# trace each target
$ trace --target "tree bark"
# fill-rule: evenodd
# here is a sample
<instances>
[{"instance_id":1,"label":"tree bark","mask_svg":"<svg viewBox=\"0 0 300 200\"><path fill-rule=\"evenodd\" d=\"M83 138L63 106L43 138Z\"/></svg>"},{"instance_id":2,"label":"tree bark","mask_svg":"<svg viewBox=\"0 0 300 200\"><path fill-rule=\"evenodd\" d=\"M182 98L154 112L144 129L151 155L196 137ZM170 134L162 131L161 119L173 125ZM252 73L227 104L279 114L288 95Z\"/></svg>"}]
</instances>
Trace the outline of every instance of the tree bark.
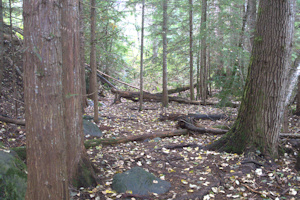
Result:
<instances>
[{"instance_id":1,"label":"tree bark","mask_svg":"<svg viewBox=\"0 0 300 200\"><path fill-rule=\"evenodd\" d=\"M296 109L296 113L299 117L300 115L300 75L298 78L298 82L297 95L297 100Z\"/></svg>"},{"instance_id":2,"label":"tree bark","mask_svg":"<svg viewBox=\"0 0 300 200\"><path fill-rule=\"evenodd\" d=\"M2 94L2 83L4 68L4 44L3 46L4 40L4 32L3 15L3 7L2 0L0 0L0 94Z\"/></svg>"},{"instance_id":3,"label":"tree bark","mask_svg":"<svg viewBox=\"0 0 300 200\"><path fill-rule=\"evenodd\" d=\"M91 26L91 37L90 41L91 45L90 60L91 71L90 78L90 86L92 93L92 98L94 102L94 122L97 124L99 122L98 113L98 94L97 79L97 75L96 56L96 48L95 37L96 13L96 7L95 9L96 4L96 0L91 0L91 14L90 18Z\"/></svg>"},{"instance_id":4,"label":"tree bark","mask_svg":"<svg viewBox=\"0 0 300 200\"><path fill-rule=\"evenodd\" d=\"M202 0L202 6L201 25L201 60L200 62L201 68L200 72L201 76L200 81L201 79L201 88L200 86L201 92L201 99L203 103L204 101L204 105L206 104L207 94L207 74L206 55L206 30L207 24L206 26L207 6L207 0Z\"/></svg>"},{"instance_id":5,"label":"tree bark","mask_svg":"<svg viewBox=\"0 0 300 200\"><path fill-rule=\"evenodd\" d=\"M294 12L295 1L283 1L277 0L273 1L263 0L260 1L258 17L253 49L243 96L237 119L229 132L219 140L212 144L211 149L224 150L230 152L241 153L247 150L254 150L258 149L264 154L268 156L277 157L278 143L282 114L284 108L285 92L287 81L289 62L291 54L292 41L294 29L294 20L295 10Z\"/></svg>"},{"instance_id":6,"label":"tree bark","mask_svg":"<svg viewBox=\"0 0 300 200\"><path fill-rule=\"evenodd\" d=\"M190 57L190 100L194 100L194 96L193 77L194 73L193 72L193 0L189 0L189 23L190 29L189 36L190 47L189 51Z\"/></svg>"},{"instance_id":7,"label":"tree bark","mask_svg":"<svg viewBox=\"0 0 300 200\"><path fill-rule=\"evenodd\" d=\"M82 82L82 78L80 60L80 44L79 1L69 0L65 0L62 4L61 21L62 29L61 33L62 43L62 62L63 74L62 78L63 86L64 117L66 136L67 163L68 171L69 184L77 188L91 186L96 186L96 178L84 146L83 124L82 119L82 88L81 90ZM84 172L84 176L82 176L82 172Z\"/></svg>"},{"instance_id":8,"label":"tree bark","mask_svg":"<svg viewBox=\"0 0 300 200\"><path fill-rule=\"evenodd\" d=\"M26 49L24 56L24 80L25 104L26 132L28 179L26 195L26 200L41 199L69 199L67 162L66 141L66 134L64 126L64 106L63 97L62 68L62 47L60 42L61 32L61 26L60 22L61 10L59 6L59 1L49 2L51 1L30 0L32 1L24 1L24 45Z\"/></svg>"},{"instance_id":9,"label":"tree bark","mask_svg":"<svg viewBox=\"0 0 300 200\"><path fill-rule=\"evenodd\" d=\"M164 0L163 3L163 89L162 102L162 106L167 108L169 99L168 100L167 82L167 45L167 23L168 19L167 10L168 0Z\"/></svg>"},{"instance_id":10,"label":"tree bark","mask_svg":"<svg viewBox=\"0 0 300 200\"><path fill-rule=\"evenodd\" d=\"M85 18L83 7L83 0L80 0L79 3L80 21L80 72L81 80L82 86L81 84L82 106L82 111L87 105L87 101L86 89L86 85L85 66L85 45L84 26L84 16Z\"/></svg>"}]
</instances>

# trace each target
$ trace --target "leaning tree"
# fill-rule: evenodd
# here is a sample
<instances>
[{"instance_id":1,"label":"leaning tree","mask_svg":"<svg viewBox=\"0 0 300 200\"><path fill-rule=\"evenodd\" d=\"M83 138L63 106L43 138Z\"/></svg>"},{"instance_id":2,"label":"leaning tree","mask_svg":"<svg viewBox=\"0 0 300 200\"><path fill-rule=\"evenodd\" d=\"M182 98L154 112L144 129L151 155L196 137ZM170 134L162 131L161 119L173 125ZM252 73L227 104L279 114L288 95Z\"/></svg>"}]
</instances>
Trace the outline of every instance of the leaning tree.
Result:
<instances>
[{"instance_id":1,"label":"leaning tree","mask_svg":"<svg viewBox=\"0 0 300 200\"><path fill-rule=\"evenodd\" d=\"M294 29L295 7L295 1L270 0L261 0L259 5L257 22L253 48L249 66L247 78L244 89L242 101L239 110L238 116L231 130L224 136L209 147L214 150L222 150L235 153L250 152L254 150L260 150L264 155L276 157L278 153L278 144L282 113L284 109L284 103L286 98L285 93L285 89L288 82L288 76L292 45L292 41Z\"/></svg>"},{"instance_id":2,"label":"leaning tree","mask_svg":"<svg viewBox=\"0 0 300 200\"><path fill-rule=\"evenodd\" d=\"M26 133L28 176L28 183L26 199L70 199L68 187L71 185L78 186L88 186L81 179L91 178L89 184L96 184L90 172L91 166L83 144L83 135L81 105L81 74L79 58L80 58L79 51L80 42L79 37L79 0L67 0L63 1L55 0L51 1L35 0L24 1L24 43L25 47L24 60L24 79L25 105Z\"/></svg>"}]
</instances>

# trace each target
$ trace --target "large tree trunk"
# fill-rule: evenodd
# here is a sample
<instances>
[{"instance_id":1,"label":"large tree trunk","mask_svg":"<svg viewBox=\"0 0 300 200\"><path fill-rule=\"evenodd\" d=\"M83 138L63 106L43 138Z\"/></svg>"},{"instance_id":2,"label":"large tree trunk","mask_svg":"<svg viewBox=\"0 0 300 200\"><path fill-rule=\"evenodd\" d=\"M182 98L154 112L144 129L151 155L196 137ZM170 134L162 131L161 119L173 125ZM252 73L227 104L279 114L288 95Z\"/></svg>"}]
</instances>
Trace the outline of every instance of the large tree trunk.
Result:
<instances>
[{"instance_id":1,"label":"large tree trunk","mask_svg":"<svg viewBox=\"0 0 300 200\"><path fill-rule=\"evenodd\" d=\"M67 164L68 170L69 183L76 187L96 186L95 176L90 162L84 146L84 140L82 118L82 99L81 95L82 78L80 60L80 35L79 12L79 1L65 0L62 5L63 7L61 16L62 32L61 31L62 39L62 56L63 76L62 75L63 84L64 117L66 136ZM85 176L82 176L83 171Z\"/></svg>"},{"instance_id":2,"label":"large tree trunk","mask_svg":"<svg viewBox=\"0 0 300 200\"><path fill-rule=\"evenodd\" d=\"M287 82L288 70L291 53L292 42L294 26L294 1L287 1L275 0L273 1L265 0L260 1L258 18L252 54L242 101L239 111L237 119L229 132L219 140L214 143L211 147L213 149L225 150L231 152L242 153L247 149L251 150L258 149L265 154L273 157L277 156L279 134L282 114L284 108L285 94L285 90Z\"/></svg>"},{"instance_id":3,"label":"large tree trunk","mask_svg":"<svg viewBox=\"0 0 300 200\"><path fill-rule=\"evenodd\" d=\"M189 0L189 23L190 29L189 36L190 47L189 51L190 59L190 100L194 100L194 96L193 77L194 73L193 72L193 0Z\"/></svg>"},{"instance_id":4,"label":"large tree trunk","mask_svg":"<svg viewBox=\"0 0 300 200\"><path fill-rule=\"evenodd\" d=\"M163 88L162 101L162 105L163 107L167 107L168 105L168 101L169 101L168 97L167 84L167 19L168 21L167 8L168 0L164 0L163 3Z\"/></svg>"},{"instance_id":5,"label":"large tree trunk","mask_svg":"<svg viewBox=\"0 0 300 200\"><path fill-rule=\"evenodd\" d=\"M98 94L97 79L97 75L96 56L96 43L95 38L96 14L96 0L91 0L91 14L90 18L91 26L91 36L90 40L91 44L90 61L91 72L90 77L90 86L92 94L92 98L94 102L94 122L97 123L99 122L98 113Z\"/></svg>"},{"instance_id":6,"label":"large tree trunk","mask_svg":"<svg viewBox=\"0 0 300 200\"><path fill-rule=\"evenodd\" d=\"M25 104L26 132L28 179L26 198L27 200L40 199L69 199L68 183L66 141L66 134L64 126L64 111L62 73L62 49L60 41L61 26L60 21L61 8L58 6L60 1L50 2L51 1L43 2L39 0L33 0L29 1L24 1L24 37L25 41L24 45L26 49L24 56L24 70Z\"/></svg>"}]
</instances>

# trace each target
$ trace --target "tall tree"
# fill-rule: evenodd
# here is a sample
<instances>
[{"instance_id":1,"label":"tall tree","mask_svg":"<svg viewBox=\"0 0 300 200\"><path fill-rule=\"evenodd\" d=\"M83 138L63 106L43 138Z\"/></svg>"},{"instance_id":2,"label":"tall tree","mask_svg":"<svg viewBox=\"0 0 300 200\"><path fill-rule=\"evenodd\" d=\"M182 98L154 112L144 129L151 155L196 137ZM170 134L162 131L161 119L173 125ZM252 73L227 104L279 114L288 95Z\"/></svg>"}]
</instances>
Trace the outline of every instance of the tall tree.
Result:
<instances>
[{"instance_id":1,"label":"tall tree","mask_svg":"<svg viewBox=\"0 0 300 200\"><path fill-rule=\"evenodd\" d=\"M278 141L282 114L286 97L285 92L287 82L289 62L291 54L292 40L294 31L295 1L286 1L276 0L272 1L266 0L261 0L259 4L259 10L253 48L249 66L247 79L245 84L243 96L237 119L229 132L219 140L212 144L211 149L216 149L239 153L246 151L251 152L258 149L266 156L276 157L278 153Z\"/></svg>"},{"instance_id":2,"label":"tall tree","mask_svg":"<svg viewBox=\"0 0 300 200\"><path fill-rule=\"evenodd\" d=\"M193 75L194 77L193 68L193 36L193 0L189 0L189 25L190 30L189 34L190 50L189 55L190 53L190 99L193 100L194 100L194 92Z\"/></svg>"},{"instance_id":3,"label":"tall tree","mask_svg":"<svg viewBox=\"0 0 300 200\"><path fill-rule=\"evenodd\" d=\"M63 93L62 72L63 68L68 66L62 66L62 47L60 41L61 23L59 1L54 2L37 0L31 0L29 1L24 1L24 45L26 49L24 56L24 65L25 109L26 131L28 178L26 200L39 199L69 199L66 144L66 132L64 126L64 110Z\"/></svg>"},{"instance_id":4,"label":"tall tree","mask_svg":"<svg viewBox=\"0 0 300 200\"><path fill-rule=\"evenodd\" d=\"M206 26L207 10L207 0L202 0L202 6L201 25L201 60L200 62L201 68L200 72L201 78L200 77L201 83L201 88L200 86L201 92L201 98L204 105L206 104L207 94L207 73L206 54L206 30L207 24Z\"/></svg>"},{"instance_id":5,"label":"tall tree","mask_svg":"<svg viewBox=\"0 0 300 200\"><path fill-rule=\"evenodd\" d=\"M168 0L163 0L163 33L162 31L163 37L163 90L162 105L163 107L167 107L168 105L168 99L167 82L167 34L168 28L167 30L168 18L167 12L168 4Z\"/></svg>"},{"instance_id":6,"label":"tall tree","mask_svg":"<svg viewBox=\"0 0 300 200\"><path fill-rule=\"evenodd\" d=\"M145 0L143 0L142 3L142 22L141 39L141 46L140 69L140 98L139 102L140 102L139 108L140 112L143 108L143 58L144 42L144 16L145 4Z\"/></svg>"},{"instance_id":7,"label":"tall tree","mask_svg":"<svg viewBox=\"0 0 300 200\"><path fill-rule=\"evenodd\" d=\"M69 184L77 187L96 184L94 177L91 173L91 165L84 148L83 141L81 101L81 91L80 62L79 47L80 43L79 36L79 10L78 1L66 0L58 7L59 1L55 2L42 2L39 0L24 1L24 42L26 49L24 56L25 113L27 138L26 137L27 149L28 183L26 199L69 199ZM90 179L90 182L82 182L84 179Z\"/></svg>"},{"instance_id":8,"label":"tall tree","mask_svg":"<svg viewBox=\"0 0 300 200\"><path fill-rule=\"evenodd\" d=\"M2 0L0 0L0 95L2 91L2 83L4 67L4 44L3 46L4 40L4 32L3 15L3 7Z\"/></svg>"},{"instance_id":9,"label":"tall tree","mask_svg":"<svg viewBox=\"0 0 300 200\"><path fill-rule=\"evenodd\" d=\"M96 15L96 0L91 0L91 13L90 17L91 29L91 33L90 40L91 44L90 59L90 65L91 69L90 78L90 86L92 93L92 98L94 102L94 122L97 123L99 122L98 113L98 94L97 79L97 75L96 56L96 46L95 35Z\"/></svg>"}]
</instances>

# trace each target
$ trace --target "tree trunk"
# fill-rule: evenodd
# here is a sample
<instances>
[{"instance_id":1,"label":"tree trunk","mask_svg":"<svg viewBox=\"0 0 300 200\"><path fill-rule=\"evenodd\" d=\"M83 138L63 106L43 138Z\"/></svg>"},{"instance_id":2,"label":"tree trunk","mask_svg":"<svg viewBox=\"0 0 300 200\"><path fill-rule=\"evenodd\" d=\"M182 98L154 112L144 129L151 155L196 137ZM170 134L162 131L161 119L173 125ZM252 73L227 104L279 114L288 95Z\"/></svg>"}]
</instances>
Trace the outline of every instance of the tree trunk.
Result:
<instances>
[{"instance_id":1,"label":"tree trunk","mask_svg":"<svg viewBox=\"0 0 300 200\"><path fill-rule=\"evenodd\" d=\"M69 184L77 188L91 186L96 186L96 182L94 172L84 146L84 140L82 118L82 99L81 95L82 78L80 60L80 34L79 11L79 1L65 0L62 5L63 9L61 15L62 33L61 31L62 41L62 58L63 74L62 78L63 86L64 117L66 136L67 163L68 171ZM81 175L84 171L84 176Z\"/></svg>"},{"instance_id":2,"label":"tree trunk","mask_svg":"<svg viewBox=\"0 0 300 200\"><path fill-rule=\"evenodd\" d=\"M143 109L143 57L144 41L144 14L145 4L145 0L143 0L142 3L142 22L141 39L141 52L140 59L141 57L140 64L140 100L139 111L142 111Z\"/></svg>"},{"instance_id":3,"label":"tree trunk","mask_svg":"<svg viewBox=\"0 0 300 200\"><path fill-rule=\"evenodd\" d=\"M207 4L207 0L202 0L202 6L201 25L201 65L201 73L200 71L201 76L200 81L201 79L201 88L200 86L201 92L201 98L204 105L206 104L207 94L207 74L206 55L206 22Z\"/></svg>"},{"instance_id":4,"label":"tree trunk","mask_svg":"<svg viewBox=\"0 0 300 200\"><path fill-rule=\"evenodd\" d=\"M84 16L85 18L83 7L83 0L80 0L79 3L80 21L80 72L82 86L81 84L82 105L82 111L87 105L86 86L85 65L85 46L84 27Z\"/></svg>"},{"instance_id":5,"label":"tree trunk","mask_svg":"<svg viewBox=\"0 0 300 200\"><path fill-rule=\"evenodd\" d=\"M248 6L247 6L249 10L248 13L249 11L248 18L248 25L250 33L250 43L251 48L253 46L254 37L256 24L256 8L257 0L248 0ZM250 53L252 49L252 48L251 49L250 47Z\"/></svg>"},{"instance_id":6,"label":"tree trunk","mask_svg":"<svg viewBox=\"0 0 300 200\"><path fill-rule=\"evenodd\" d=\"M3 16L3 9L2 0L0 0L0 95L2 92L2 83L4 68L4 44L3 46L4 42L4 33Z\"/></svg>"},{"instance_id":7,"label":"tree trunk","mask_svg":"<svg viewBox=\"0 0 300 200\"><path fill-rule=\"evenodd\" d=\"M95 9L96 4L96 0L91 0L91 14L90 18L91 26L91 37L90 41L91 43L90 62L91 71L90 78L90 86L92 93L92 98L94 102L94 122L97 124L99 122L98 113L98 94L97 79L97 75L96 56L95 30L96 20L96 7Z\"/></svg>"},{"instance_id":8,"label":"tree trunk","mask_svg":"<svg viewBox=\"0 0 300 200\"><path fill-rule=\"evenodd\" d=\"M288 70L291 51L294 26L294 1L283 1L277 0L273 1L265 0L260 1L257 25L253 48L246 82L243 96L237 119L229 132L219 140L212 144L211 149L215 149L224 150L230 152L242 153L246 150L259 150L264 154L268 156L277 157L278 143L282 114L284 108L285 94L285 90L287 82ZM273 30L277 30L275 33Z\"/></svg>"},{"instance_id":9,"label":"tree trunk","mask_svg":"<svg viewBox=\"0 0 300 200\"><path fill-rule=\"evenodd\" d=\"M59 1L52 2L48 1L42 2L38 0L24 1L24 46L26 50L24 54L24 80L25 104L26 132L27 154L28 178L26 197L27 200L40 199L69 199L67 163L66 140L66 132L64 126L64 106L63 97L62 68L62 48L60 41L61 26L60 21L61 9L59 6Z\"/></svg>"},{"instance_id":10,"label":"tree trunk","mask_svg":"<svg viewBox=\"0 0 300 200\"><path fill-rule=\"evenodd\" d=\"M300 115L300 75L298 78L298 82L297 97L296 112L299 117Z\"/></svg>"},{"instance_id":11,"label":"tree trunk","mask_svg":"<svg viewBox=\"0 0 300 200\"><path fill-rule=\"evenodd\" d=\"M194 96L193 77L194 73L193 72L193 0L189 0L189 19L190 33L189 31L190 36L189 40L190 44L190 53L189 51L190 57L190 100L194 100Z\"/></svg>"},{"instance_id":12,"label":"tree trunk","mask_svg":"<svg viewBox=\"0 0 300 200\"><path fill-rule=\"evenodd\" d=\"M163 3L163 88L162 105L163 107L167 107L168 105L168 99L167 82L167 45L167 19L168 21L167 8L168 0L164 0Z\"/></svg>"}]
</instances>

